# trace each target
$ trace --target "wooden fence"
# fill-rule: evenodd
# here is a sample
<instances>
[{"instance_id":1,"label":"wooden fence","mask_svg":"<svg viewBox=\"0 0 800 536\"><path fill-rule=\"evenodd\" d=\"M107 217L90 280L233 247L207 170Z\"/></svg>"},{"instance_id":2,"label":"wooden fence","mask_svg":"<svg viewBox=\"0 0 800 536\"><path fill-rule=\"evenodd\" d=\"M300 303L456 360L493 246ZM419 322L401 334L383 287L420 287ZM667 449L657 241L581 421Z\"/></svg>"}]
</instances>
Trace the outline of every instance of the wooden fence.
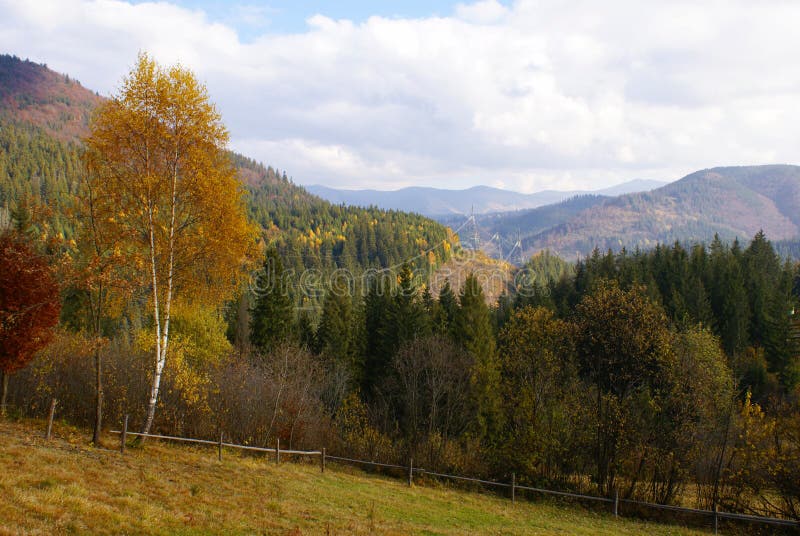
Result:
<instances>
[{"instance_id":1,"label":"wooden fence","mask_svg":"<svg viewBox=\"0 0 800 536\"><path fill-rule=\"evenodd\" d=\"M152 434L146 434L127 432L127 416L121 430L112 430L111 433L120 434L120 451L124 453L128 436L149 438L217 446L218 459L222 459L223 448L269 453L274 454L276 463L280 463L281 454L311 457L319 456L321 472L325 471L327 461L401 470L406 477L408 485L412 485L415 474L436 478L475 483L484 486L509 489L512 502L516 502L517 491L524 491L542 494L610 504L614 515L618 517L620 504L682 513L706 518L713 521L715 535L721 519L752 523L757 523L800 530L800 522L786 519L719 511L716 507L712 510L696 509L620 498L616 489L613 497L605 497L559 491L516 484L516 476L512 474L511 483L434 472L415 467L411 458L407 465L390 464L344 457L328 455L325 448L316 451L288 450L281 449L279 440L274 447L257 447L224 442L222 433L217 441Z\"/></svg>"}]
</instances>

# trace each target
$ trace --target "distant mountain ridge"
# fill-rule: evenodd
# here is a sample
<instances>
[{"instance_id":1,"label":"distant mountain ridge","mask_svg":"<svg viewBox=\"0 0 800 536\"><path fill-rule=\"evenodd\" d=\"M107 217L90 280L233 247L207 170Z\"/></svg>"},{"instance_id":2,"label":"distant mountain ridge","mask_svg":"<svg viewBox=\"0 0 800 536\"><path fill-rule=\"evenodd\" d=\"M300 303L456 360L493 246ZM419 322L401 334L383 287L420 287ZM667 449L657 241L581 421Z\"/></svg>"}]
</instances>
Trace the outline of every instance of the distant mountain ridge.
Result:
<instances>
[{"instance_id":1,"label":"distant mountain ridge","mask_svg":"<svg viewBox=\"0 0 800 536\"><path fill-rule=\"evenodd\" d=\"M528 255L546 248L569 260L586 255L594 248L614 250L651 247L659 243L710 241L716 233L725 240L748 240L762 229L769 239L776 241L793 239L800 236L800 165L764 165L760 166L720 167L698 171L650 192L623 195L605 200L568 217L560 223L526 237L521 245Z\"/></svg>"},{"instance_id":2,"label":"distant mountain ridge","mask_svg":"<svg viewBox=\"0 0 800 536\"><path fill-rule=\"evenodd\" d=\"M560 202L575 196L586 194L611 196L627 193L648 191L666 185L661 181L637 179L610 187L594 191L566 191L548 190L527 194L486 186L477 186L461 190L426 187L409 187L391 191L369 189L359 190L335 189L320 184L305 187L308 191L333 203L363 206L376 206L380 208L416 212L427 216L440 218L449 216L470 214L473 210L477 214L484 214L529 209Z\"/></svg>"},{"instance_id":3,"label":"distant mountain ridge","mask_svg":"<svg viewBox=\"0 0 800 536\"><path fill-rule=\"evenodd\" d=\"M461 233L465 246L474 247L476 233L480 248L489 255L519 263L540 251L548 250L568 260L588 256L595 247L603 251L640 248L647 249L659 243L685 242L710 242L717 233L725 242L737 238L747 242L761 229L785 255L800 258L797 247L800 242L800 167L791 165L765 165L759 166L725 167L702 170L649 192L627 194L614 197L588 194L578 195L558 203L525 210L475 215L474 223L465 215L454 215L438 219Z\"/></svg>"}]
</instances>

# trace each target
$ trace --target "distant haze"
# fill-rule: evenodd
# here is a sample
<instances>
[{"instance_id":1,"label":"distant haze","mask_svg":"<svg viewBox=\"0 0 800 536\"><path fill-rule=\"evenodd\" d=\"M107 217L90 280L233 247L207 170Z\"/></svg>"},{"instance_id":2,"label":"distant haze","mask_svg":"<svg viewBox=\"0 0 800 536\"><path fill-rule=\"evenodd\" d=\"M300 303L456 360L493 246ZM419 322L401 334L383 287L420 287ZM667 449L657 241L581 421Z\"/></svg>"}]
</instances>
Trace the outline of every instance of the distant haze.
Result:
<instances>
[{"instance_id":1,"label":"distant haze","mask_svg":"<svg viewBox=\"0 0 800 536\"><path fill-rule=\"evenodd\" d=\"M628 193L649 191L667 184L661 181L637 179L596 191L561 191L549 190L528 194L484 186L478 186L461 190L454 190L425 187L410 187L392 191L376 190L357 190L335 189L320 185L306 186L308 191L334 203L363 206L377 206L381 208L414 212L433 217L468 214L472 212L479 214L510 211L533 208L559 202L574 196L588 193L610 196Z\"/></svg>"}]
</instances>

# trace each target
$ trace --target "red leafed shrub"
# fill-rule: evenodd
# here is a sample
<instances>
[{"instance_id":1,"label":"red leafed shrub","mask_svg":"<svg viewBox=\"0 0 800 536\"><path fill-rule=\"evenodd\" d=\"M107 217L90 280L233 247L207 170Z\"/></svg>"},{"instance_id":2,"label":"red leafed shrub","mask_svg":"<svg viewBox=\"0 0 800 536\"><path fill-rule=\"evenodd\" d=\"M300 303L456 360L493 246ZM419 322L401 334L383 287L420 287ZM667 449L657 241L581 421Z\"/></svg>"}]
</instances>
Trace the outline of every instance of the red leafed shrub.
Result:
<instances>
[{"instance_id":1,"label":"red leafed shrub","mask_svg":"<svg viewBox=\"0 0 800 536\"><path fill-rule=\"evenodd\" d=\"M12 232L5 232L0 235L0 371L6 374L12 373L26 366L36 353L48 343L52 336L52 329L59 321L60 305L59 287L51 268L43 257L37 254L20 238Z\"/></svg>"}]
</instances>

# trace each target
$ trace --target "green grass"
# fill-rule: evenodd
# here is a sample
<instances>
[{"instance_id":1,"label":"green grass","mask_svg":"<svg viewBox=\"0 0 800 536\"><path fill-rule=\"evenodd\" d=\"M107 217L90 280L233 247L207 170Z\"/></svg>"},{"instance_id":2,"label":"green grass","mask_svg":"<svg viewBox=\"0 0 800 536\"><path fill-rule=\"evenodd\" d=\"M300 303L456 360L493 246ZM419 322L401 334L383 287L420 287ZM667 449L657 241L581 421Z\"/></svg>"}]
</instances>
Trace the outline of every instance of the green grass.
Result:
<instances>
[{"instance_id":1,"label":"green grass","mask_svg":"<svg viewBox=\"0 0 800 536\"><path fill-rule=\"evenodd\" d=\"M106 449L88 446L88 432L56 424L54 439L44 441L41 422L0 423L0 534L447 534L654 534L701 534L693 529L623 519L577 506L544 502L512 501L495 495L467 492L440 486L408 486L401 480L363 473L357 469L333 464L321 475L318 463L283 463L277 467L272 458L256 458L225 451L222 462L217 461L216 449L186 447L151 441L141 448L127 449L125 456L114 450L114 436L107 437Z\"/></svg>"}]
</instances>

